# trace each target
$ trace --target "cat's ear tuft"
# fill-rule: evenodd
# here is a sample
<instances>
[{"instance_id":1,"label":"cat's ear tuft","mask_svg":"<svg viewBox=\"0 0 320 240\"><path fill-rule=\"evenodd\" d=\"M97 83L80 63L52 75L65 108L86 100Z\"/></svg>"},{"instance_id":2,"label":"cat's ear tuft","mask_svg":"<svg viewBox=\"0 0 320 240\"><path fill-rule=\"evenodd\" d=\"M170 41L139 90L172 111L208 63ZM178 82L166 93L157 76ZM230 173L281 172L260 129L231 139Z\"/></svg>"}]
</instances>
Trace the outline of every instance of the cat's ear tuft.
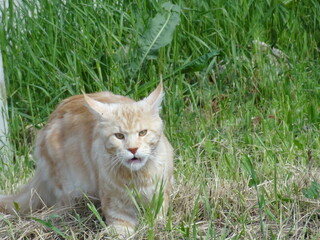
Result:
<instances>
[{"instance_id":1,"label":"cat's ear tuft","mask_svg":"<svg viewBox=\"0 0 320 240\"><path fill-rule=\"evenodd\" d=\"M85 102L85 105L90 111L92 113L99 119L102 119L106 112L107 107L106 106L106 105L98 101L97 101L85 94L83 94Z\"/></svg>"},{"instance_id":2,"label":"cat's ear tuft","mask_svg":"<svg viewBox=\"0 0 320 240\"><path fill-rule=\"evenodd\" d=\"M162 79L161 79L159 84L157 87L149 96L142 100L144 102L151 106L152 111L159 113L161 109L161 104L164 97L164 95Z\"/></svg>"}]
</instances>

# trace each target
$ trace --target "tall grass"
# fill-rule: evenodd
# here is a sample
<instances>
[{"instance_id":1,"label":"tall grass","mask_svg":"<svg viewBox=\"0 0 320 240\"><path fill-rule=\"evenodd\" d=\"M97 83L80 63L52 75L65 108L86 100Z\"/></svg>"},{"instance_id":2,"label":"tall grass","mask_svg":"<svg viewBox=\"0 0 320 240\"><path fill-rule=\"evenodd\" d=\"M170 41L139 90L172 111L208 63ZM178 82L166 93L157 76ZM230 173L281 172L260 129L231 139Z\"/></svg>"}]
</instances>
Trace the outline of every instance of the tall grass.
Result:
<instances>
[{"instance_id":1,"label":"tall grass","mask_svg":"<svg viewBox=\"0 0 320 240\"><path fill-rule=\"evenodd\" d=\"M166 96L162 115L166 125L166 133L175 148L176 184L167 223L155 224L148 214L142 214L143 224L138 227L136 238L148 238L148 233L159 239L319 239L319 196L306 193L319 191L316 186L320 183L320 126L320 65L319 60L320 26L320 4L316 0L296 1L236 1L226 0L203 1L181 0L172 2L181 8L180 21L169 44L161 48L156 56L141 63L137 72L133 71L138 54L139 39L145 32L151 20L163 11L162 4L166 1L83 1L38 0L24 1L22 7L4 9L0 27L0 42L4 63L10 115L10 140L14 148L15 157L7 170L0 173L0 187L7 193L15 190L32 175L36 161L31 156L36 130L42 127L55 107L64 98L78 93L108 90L138 99L144 96L156 86L160 75L165 77ZM79 239L84 233L89 238L102 238L103 227L98 224L90 211L80 216L71 211L64 221L50 222L60 227L58 233L31 219L20 219L4 216L0 225L5 239L17 239L22 236L57 238L62 234L71 239ZM202 57L215 51L220 51L204 61ZM154 230L145 229L152 223ZM279 55L275 54L274 49L281 51Z\"/></svg>"}]
</instances>

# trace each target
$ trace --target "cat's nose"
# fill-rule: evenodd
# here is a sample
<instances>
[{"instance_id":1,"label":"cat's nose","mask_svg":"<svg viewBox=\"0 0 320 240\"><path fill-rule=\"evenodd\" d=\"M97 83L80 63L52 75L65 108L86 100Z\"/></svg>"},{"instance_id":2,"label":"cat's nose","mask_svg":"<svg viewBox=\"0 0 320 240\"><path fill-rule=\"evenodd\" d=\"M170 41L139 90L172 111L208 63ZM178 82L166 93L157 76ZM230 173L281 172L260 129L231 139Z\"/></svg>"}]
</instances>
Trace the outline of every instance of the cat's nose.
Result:
<instances>
[{"instance_id":1,"label":"cat's nose","mask_svg":"<svg viewBox=\"0 0 320 240\"><path fill-rule=\"evenodd\" d=\"M129 151L133 154L135 154L137 152L138 148L128 148L128 152Z\"/></svg>"}]
</instances>

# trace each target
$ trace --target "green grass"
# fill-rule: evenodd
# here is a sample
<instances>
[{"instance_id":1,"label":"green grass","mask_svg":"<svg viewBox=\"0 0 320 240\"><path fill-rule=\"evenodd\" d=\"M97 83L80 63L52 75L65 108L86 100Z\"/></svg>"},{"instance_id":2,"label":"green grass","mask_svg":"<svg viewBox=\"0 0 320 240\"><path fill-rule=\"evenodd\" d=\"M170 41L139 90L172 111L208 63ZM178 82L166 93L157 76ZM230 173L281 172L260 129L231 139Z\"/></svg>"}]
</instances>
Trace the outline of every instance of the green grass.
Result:
<instances>
[{"instance_id":1,"label":"green grass","mask_svg":"<svg viewBox=\"0 0 320 240\"><path fill-rule=\"evenodd\" d=\"M319 59L320 37L320 5L317 0L295 1L279 1L220 0L208 1L182 0L172 2L181 8L180 21L169 44L161 48L156 59L145 60L137 72L133 71L138 54L139 38L147 28L150 20L163 11L161 6L164 1L55 1L38 0L26 2L21 11L4 10L0 26L0 45L3 57L8 98L10 123L10 139L15 155L15 161L9 164L6 171L1 165L0 188L6 193L14 191L31 176L36 162L31 156L36 130L45 124L49 115L60 101L66 97L84 92L108 90L138 99L147 95L157 85L161 74L165 79L166 96L162 116L166 124L166 133L175 148L175 173L176 183L167 222L155 223L152 217L152 209L145 209L135 239L319 239L320 127L320 63ZM68 239L98 239L103 237L103 228L96 216L97 212L84 207L80 212L71 211L58 216L47 213L29 217L0 216L0 235L2 239L57 239L62 236ZM196 70L182 68L202 56L218 49L221 54L211 58ZM280 50L285 56L276 57L272 52L272 47ZM269 47L263 48L261 42L267 43Z\"/></svg>"}]
</instances>

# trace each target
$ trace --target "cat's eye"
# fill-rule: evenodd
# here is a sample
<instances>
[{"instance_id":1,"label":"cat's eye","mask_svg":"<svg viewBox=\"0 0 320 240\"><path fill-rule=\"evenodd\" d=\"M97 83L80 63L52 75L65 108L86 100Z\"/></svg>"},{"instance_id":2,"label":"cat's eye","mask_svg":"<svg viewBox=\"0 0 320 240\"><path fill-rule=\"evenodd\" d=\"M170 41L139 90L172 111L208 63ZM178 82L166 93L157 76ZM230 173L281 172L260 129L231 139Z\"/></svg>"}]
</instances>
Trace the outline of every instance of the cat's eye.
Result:
<instances>
[{"instance_id":1,"label":"cat's eye","mask_svg":"<svg viewBox=\"0 0 320 240\"><path fill-rule=\"evenodd\" d=\"M120 133L115 133L115 135L114 133L115 137L121 140L125 138L124 134Z\"/></svg>"},{"instance_id":2,"label":"cat's eye","mask_svg":"<svg viewBox=\"0 0 320 240\"><path fill-rule=\"evenodd\" d=\"M141 137L146 135L147 134L147 130L143 130L139 132L139 136Z\"/></svg>"}]
</instances>

